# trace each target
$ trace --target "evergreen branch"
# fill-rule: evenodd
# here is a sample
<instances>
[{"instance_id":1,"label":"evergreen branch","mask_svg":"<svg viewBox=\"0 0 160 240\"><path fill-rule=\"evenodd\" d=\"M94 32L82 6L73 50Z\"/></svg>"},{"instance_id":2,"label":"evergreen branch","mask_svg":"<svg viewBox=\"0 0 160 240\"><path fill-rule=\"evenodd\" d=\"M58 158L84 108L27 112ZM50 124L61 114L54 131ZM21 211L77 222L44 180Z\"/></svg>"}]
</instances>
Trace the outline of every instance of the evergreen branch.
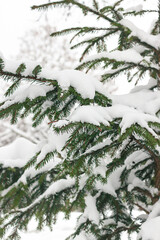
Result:
<instances>
[{"instance_id":1,"label":"evergreen branch","mask_svg":"<svg viewBox=\"0 0 160 240\"><path fill-rule=\"evenodd\" d=\"M113 4L113 9L114 9L121 4L124 0L120 0L116 1L114 5Z\"/></svg>"},{"instance_id":2,"label":"evergreen branch","mask_svg":"<svg viewBox=\"0 0 160 240\"><path fill-rule=\"evenodd\" d=\"M112 239L112 237L114 237L118 234L125 231L132 232L137 231L140 227L140 225L139 224L135 225L137 224L133 224L129 227L125 226L126 227L119 227L115 229L117 230L115 230L111 233L110 234L106 234L104 237L104 239Z\"/></svg>"},{"instance_id":3,"label":"evergreen branch","mask_svg":"<svg viewBox=\"0 0 160 240\"><path fill-rule=\"evenodd\" d=\"M134 203L134 205L138 207L140 211L144 211L148 216L150 212L147 210L142 206L138 203Z\"/></svg>"},{"instance_id":4,"label":"evergreen branch","mask_svg":"<svg viewBox=\"0 0 160 240\"><path fill-rule=\"evenodd\" d=\"M131 190L134 191L136 191L140 193L141 194L145 195L145 196L150 198L153 204L155 203L154 197L152 195L147 189L143 189L139 187L135 187Z\"/></svg>"},{"instance_id":5,"label":"evergreen branch","mask_svg":"<svg viewBox=\"0 0 160 240\"><path fill-rule=\"evenodd\" d=\"M145 47L150 49L155 52L157 51L157 49L151 45L146 42L142 41L141 39L136 36L132 36L130 40L134 41L134 42L139 44Z\"/></svg>"},{"instance_id":6,"label":"evergreen branch","mask_svg":"<svg viewBox=\"0 0 160 240\"><path fill-rule=\"evenodd\" d=\"M108 32L104 34L101 36L95 37L88 40L85 40L71 47L71 49L73 49L83 45L83 44L87 44L88 43L89 44L90 42L90 45L94 45L95 44L99 41L100 41L105 38L109 37L110 35L114 34L120 30L118 28L114 28L113 31Z\"/></svg>"},{"instance_id":7,"label":"evergreen branch","mask_svg":"<svg viewBox=\"0 0 160 240\"><path fill-rule=\"evenodd\" d=\"M92 51L91 50L94 46L96 43L97 42L91 42L85 49L82 54L79 60L81 62L83 60L84 56L88 54L90 52L88 51ZM74 47L75 47L75 46L74 45Z\"/></svg>"},{"instance_id":8,"label":"evergreen branch","mask_svg":"<svg viewBox=\"0 0 160 240\"><path fill-rule=\"evenodd\" d=\"M76 27L74 28L65 29L63 30L54 32L51 34L50 35L51 37L55 37L60 36L62 35L71 33L76 31L76 32L80 30L82 30L82 28L80 27ZM84 30L86 27L83 27Z\"/></svg>"},{"instance_id":9,"label":"evergreen branch","mask_svg":"<svg viewBox=\"0 0 160 240\"><path fill-rule=\"evenodd\" d=\"M146 13L156 13L159 11L155 10L143 10L139 11L135 11L125 12L122 14L125 16L130 15L134 15L135 16L140 15L140 16Z\"/></svg>"},{"instance_id":10,"label":"evergreen branch","mask_svg":"<svg viewBox=\"0 0 160 240\"><path fill-rule=\"evenodd\" d=\"M106 73L102 75L102 80L101 81L103 82L108 79L112 79L117 76L121 73L125 72L126 71L130 70L136 66L131 66L133 65L129 66L128 66L120 68L115 70L114 69L112 70L111 68L111 72Z\"/></svg>"},{"instance_id":11,"label":"evergreen branch","mask_svg":"<svg viewBox=\"0 0 160 240\"><path fill-rule=\"evenodd\" d=\"M6 71L0 70L0 77L1 75L4 79L7 78L7 80L10 79L15 79L13 78L19 79L19 78L27 80L29 80L41 83L52 83L54 85L56 82L56 80L49 79L43 78L37 78L39 77L29 75L27 76L20 74L10 72Z\"/></svg>"},{"instance_id":12,"label":"evergreen branch","mask_svg":"<svg viewBox=\"0 0 160 240\"><path fill-rule=\"evenodd\" d=\"M9 87L5 93L5 95L6 97L11 95L11 93L12 95L14 91L19 87L21 78L18 79Z\"/></svg>"},{"instance_id":13,"label":"evergreen branch","mask_svg":"<svg viewBox=\"0 0 160 240\"><path fill-rule=\"evenodd\" d=\"M84 11L93 13L95 15L108 21L112 24L116 26L117 26L121 25L115 22L117 21L115 21L101 13L93 9L88 6L78 2L74 0L63 0L65 1L53 2L49 3L35 6L32 6L32 9L46 9L51 6L60 6L67 5L71 4L77 6Z\"/></svg>"},{"instance_id":14,"label":"evergreen branch","mask_svg":"<svg viewBox=\"0 0 160 240\"><path fill-rule=\"evenodd\" d=\"M119 61L113 58L103 57L99 58L97 58L93 60L91 60L84 62L75 69L80 70L84 70L82 69L86 68L90 69L101 63L105 63L105 66L114 65L116 60L116 62L117 66L124 65L128 65L124 68L128 68L128 69L136 67L142 70L146 71L150 71L150 72L154 71L157 75L158 73L158 69L155 68L150 66L146 66L140 63L136 63L127 61Z\"/></svg>"},{"instance_id":15,"label":"evergreen branch","mask_svg":"<svg viewBox=\"0 0 160 240\"><path fill-rule=\"evenodd\" d=\"M115 29L116 28L100 28L86 27L84 28L83 26L82 29L78 32L71 38L70 42L71 44L73 40L77 37L81 35L83 35L89 33L93 33L97 31L111 31Z\"/></svg>"},{"instance_id":16,"label":"evergreen branch","mask_svg":"<svg viewBox=\"0 0 160 240\"><path fill-rule=\"evenodd\" d=\"M148 152L151 157L157 162L159 162L159 159L157 155L149 148L139 140L137 139L136 138L133 134L132 136L133 138L136 143L141 146L141 148Z\"/></svg>"},{"instance_id":17,"label":"evergreen branch","mask_svg":"<svg viewBox=\"0 0 160 240\"><path fill-rule=\"evenodd\" d=\"M66 1L66 0L62 1L60 1L49 3L51 2L44 4L38 6L34 5L30 8L33 10L38 9L39 10L44 9L45 10L49 8L50 7L55 7L59 6L57 7L61 6L60 7L64 5L65 4L70 4L70 0Z\"/></svg>"}]
</instances>

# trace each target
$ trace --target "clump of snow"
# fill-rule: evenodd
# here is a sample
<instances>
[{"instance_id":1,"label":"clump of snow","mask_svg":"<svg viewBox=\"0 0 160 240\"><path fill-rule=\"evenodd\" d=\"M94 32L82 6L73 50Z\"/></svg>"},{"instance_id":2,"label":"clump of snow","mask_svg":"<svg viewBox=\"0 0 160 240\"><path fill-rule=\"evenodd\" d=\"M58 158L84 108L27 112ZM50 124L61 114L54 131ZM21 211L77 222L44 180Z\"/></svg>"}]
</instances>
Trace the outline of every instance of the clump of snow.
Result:
<instances>
[{"instance_id":1,"label":"clump of snow","mask_svg":"<svg viewBox=\"0 0 160 240\"><path fill-rule=\"evenodd\" d=\"M148 156L149 158L149 155L141 150L140 150L133 152L130 156L129 154L129 158L128 156L125 161L125 165L127 169L131 168L133 165L134 164L135 164L147 158Z\"/></svg>"},{"instance_id":2,"label":"clump of snow","mask_svg":"<svg viewBox=\"0 0 160 240\"><path fill-rule=\"evenodd\" d=\"M95 168L94 167L93 173L96 175L100 174L101 176L105 178L106 171L107 169L105 165L101 165L99 166Z\"/></svg>"},{"instance_id":3,"label":"clump of snow","mask_svg":"<svg viewBox=\"0 0 160 240\"><path fill-rule=\"evenodd\" d=\"M19 60L14 60L14 61L6 59L4 56L1 56L4 62L5 70L9 72L16 73L16 71L21 64L23 63L26 67L26 68L22 74L24 76L32 75L32 72L34 68L38 65L41 65L37 62L33 61L28 61L27 59Z\"/></svg>"},{"instance_id":4,"label":"clump of snow","mask_svg":"<svg viewBox=\"0 0 160 240\"><path fill-rule=\"evenodd\" d=\"M101 123L105 125L109 125L109 122L116 118L120 118L122 119L120 125L121 129L121 133L124 133L128 127L129 128L132 125L137 123L138 124L144 128L146 128L150 133L156 137L158 137L157 136L153 130L148 126L148 122L156 122L160 123L160 120L155 116L141 112L136 109L135 108L119 104L114 104L110 107L90 106L79 106L73 113L69 118L70 122L76 122L80 121L81 122L85 122L93 124L99 126L100 124ZM116 99L115 103L117 102L117 97L113 98ZM127 101L126 97L125 99L124 97L124 101ZM123 98L122 96L122 100L123 102Z\"/></svg>"},{"instance_id":5,"label":"clump of snow","mask_svg":"<svg viewBox=\"0 0 160 240\"><path fill-rule=\"evenodd\" d=\"M100 81L90 74L87 74L80 71L74 70L70 70L54 71L50 68L45 67L47 68L43 68L41 72L38 76L40 83L45 78L51 80L56 80L61 88L61 89L65 91L66 90L71 86L84 98L86 98L93 99L95 95L95 91L103 94L107 96L106 92L103 87L103 85ZM20 94L20 96L16 98L21 102L24 98L29 97L33 98L33 94L39 93L40 96L44 96L42 95L46 93L45 92L42 88L46 88L42 85L41 88L36 85L36 87L41 89L37 90L34 87L35 85L32 85L32 87L24 92L25 95ZM16 73L17 68L22 64L22 61L11 61L7 60L2 56L3 61L4 59L5 70L14 73ZM22 80L24 76L25 77L33 76L32 73L33 69L39 64L35 62L27 62L25 61L26 68L24 72L22 74Z\"/></svg>"},{"instance_id":6,"label":"clump of snow","mask_svg":"<svg viewBox=\"0 0 160 240\"><path fill-rule=\"evenodd\" d=\"M46 77L48 77L48 76L52 79L58 80L57 81L62 90L69 90L67 89L71 86L84 98L86 98L93 99L95 95L95 92L98 92L103 94L106 95L106 91L104 91L103 84L101 83L94 77L90 74L87 74L80 71L74 70L63 70L61 71L54 72L53 70L51 73L46 72ZM42 71L41 76L45 77L45 75L44 71Z\"/></svg>"},{"instance_id":7,"label":"clump of snow","mask_svg":"<svg viewBox=\"0 0 160 240\"><path fill-rule=\"evenodd\" d=\"M111 139L107 138L109 139L106 139L106 140L102 142L97 144L86 151L84 154L91 153L93 151L95 151L104 147L105 146L110 145L112 143ZM98 164L103 166L107 164L103 161L105 160L100 160L102 161Z\"/></svg>"},{"instance_id":8,"label":"clump of snow","mask_svg":"<svg viewBox=\"0 0 160 240\"><path fill-rule=\"evenodd\" d=\"M148 33L147 33L144 31L135 26L130 20L126 19L123 19L119 21L119 23L128 28L132 31L131 36L135 36L139 38L142 42L144 42L157 49L159 49L160 45L160 34L156 35L152 35Z\"/></svg>"},{"instance_id":9,"label":"clump of snow","mask_svg":"<svg viewBox=\"0 0 160 240\"><path fill-rule=\"evenodd\" d=\"M133 49L137 52L141 54L143 52L145 51L143 50L147 49L143 46L139 45L135 45L134 47L133 45Z\"/></svg>"},{"instance_id":10,"label":"clump of snow","mask_svg":"<svg viewBox=\"0 0 160 240\"><path fill-rule=\"evenodd\" d=\"M88 178L89 177L85 174L83 174L80 176L79 183L79 190L82 190L85 185Z\"/></svg>"},{"instance_id":11,"label":"clump of snow","mask_svg":"<svg viewBox=\"0 0 160 240\"><path fill-rule=\"evenodd\" d=\"M99 223L99 213L96 206L96 197L92 197L89 193L89 195L85 197L85 201L86 207L84 212L84 216L86 216L89 220L94 222L94 223L98 225Z\"/></svg>"},{"instance_id":12,"label":"clump of snow","mask_svg":"<svg viewBox=\"0 0 160 240\"><path fill-rule=\"evenodd\" d=\"M64 156L62 157L65 157L65 153L63 150L63 152L61 151L64 146L66 141L67 141L69 134L65 133L61 134L58 134L58 135L53 132L49 131L47 139L46 139L44 143L43 141L43 146L41 146L41 143L38 147L37 145L37 150L41 151L41 152L38 157L37 160L37 164L42 161L45 157L47 153L52 152L55 150L57 150L57 152L62 153L60 154Z\"/></svg>"},{"instance_id":13,"label":"clump of snow","mask_svg":"<svg viewBox=\"0 0 160 240\"><path fill-rule=\"evenodd\" d=\"M102 123L105 125L109 125L109 121L113 120L112 119L109 115L106 109L102 107L98 106L80 106L73 112L69 119L72 122L80 121L83 122L87 122L99 126L101 122Z\"/></svg>"},{"instance_id":14,"label":"clump of snow","mask_svg":"<svg viewBox=\"0 0 160 240\"><path fill-rule=\"evenodd\" d=\"M142 127L147 129L150 133L158 139L158 137L152 129L148 126L148 122L153 122L155 121L160 123L160 120L157 118L148 114L145 114L137 111L133 109L134 110L129 110L123 114L122 120L120 124L121 129L121 133L124 133L128 127L129 128L132 125L137 123L138 124Z\"/></svg>"},{"instance_id":15,"label":"clump of snow","mask_svg":"<svg viewBox=\"0 0 160 240\"><path fill-rule=\"evenodd\" d=\"M124 169L124 165L123 167L120 167L114 170L110 175L108 179L106 184L102 184L102 182L98 181L96 183L96 189L102 191L106 193L108 193L116 197L117 196L116 191L120 186L121 185L120 178L121 174ZM116 178L116 182L115 180Z\"/></svg>"},{"instance_id":16,"label":"clump of snow","mask_svg":"<svg viewBox=\"0 0 160 240\"><path fill-rule=\"evenodd\" d=\"M148 219L151 219L156 217L160 217L160 200L156 202L153 207L151 212L148 217Z\"/></svg>"},{"instance_id":17,"label":"clump of snow","mask_svg":"<svg viewBox=\"0 0 160 240\"><path fill-rule=\"evenodd\" d=\"M78 222L78 225L82 224L84 222L88 219L94 223L98 225L99 223L99 213L96 206L96 196L94 197L89 194L85 197L85 201L86 207L83 214L81 216Z\"/></svg>"},{"instance_id":18,"label":"clump of snow","mask_svg":"<svg viewBox=\"0 0 160 240\"><path fill-rule=\"evenodd\" d=\"M49 171L57 166L61 161L61 159L59 159L59 158L55 156L55 157L51 159L53 160L48 161L45 165L38 169L35 168L35 166L33 166L27 169L18 180L18 181L13 184L9 187L1 192L1 196L3 196L7 194L12 188L16 187L21 183L26 184L27 182L27 177L31 177L32 178L36 176L41 173L48 171ZM33 157L33 156L35 153L31 156ZM27 163L29 161L25 162ZM28 160L30 159L26 159Z\"/></svg>"},{"instance_id":19,"label":"clump of snow","mask_svg":"<svg viewBox=\"0 0 160 240\"><path fill-rule=\"evenodd\" d=\"M138 63L142 61L143 59L143 57L133 48L131 49L124 50L122 51L116 50L112 52L109 52L99 53L87 58L86 58L85 62L87 61L91 61L97 59L106 58L111 59L115 59L116 61L120 61L129 62Z\"/></svg>"},{"instance_id":20,"label":"clump of snow","mask_svg":"<svg viewBox=\"0 0 160 240\"><path fill-rule=\"evenodd\" d=\"M146 90L144 89L148 90L156 86L157 84L157 80L153 78L150 78L148 82L148 84L144 85L135 86L130 92L130 93L134 93L139 91Z\"/></svg>"},{"instance_id":21,"label":"clump of snow","mask_svg":"<svg viewBox=\"0 0 160 240\"><path fill-rule=\"evenodd\" d=\"M10 144L0 148L0 164L3 164L4 167L18 167L20 168L24 166L30 158L34 155L36 147L37 146L25 138L19 137L21 138L18 138L13 142Z\"/></svg>"},{"instance_id":22,"label":"clump of snow","mask_svg":"<svg viewBox=\"0 0 160 240\"><path fill-rule=\"evenodd\" d=\"M0 148L0 164L3 164L4 167L24 167L27 163L35 154L41 150L42 150L38 158L37 164L43 159L48 152L55 150L59 151L62 154L61 150L66 140L66 134L59 135L56 139L56 135L52 132L52 133L48 135L48 140L40 142L38 145L34 144L28 140L27 140L23 138L17 138L14 142L9 145ZM41 173L42 172L48 171L55 167L56 165L60 163L61 159L60 159L56 156L39 169L35 169L35 165L26 170L16 183L15 183L0 193L3 196L9 192L12 188L18 186L20 182L26 183L26 180L28 176L33 177Z\"/></svg>"},{"instance_id":23,"label":"clump of snow","mask_svg":"<svg viewBox=\"0 0 160 240\"><path fill-rule=\"evenodd\" d=\"M4 102L3 108L6 108L13 104L17 103L18 102L23 102L27 98L31 99L31 100L40 96L46 96L46 93L51 90L52 90L52 86L43 85L37 84L36 83L32 84L25 83L17 89L16 89L14 93L5 99L5 104Z\"/></svg>"},{"instance_id":24,"label":"clump of snow","mask_svg":"<svg viewBox=\"0 0 160 240\"><path fill-rule=\"evenodd\" d=\"M159 216L157 217L156 217L152 219L147 220L146 222L142 224L138 239L147 240L159 240L160 238L160 216Z\"/></svg>"},{"instance_id":25,"label":"clump of snow","mask_svg":"<svg viewBox=\"0 0 160 240\"><path fill-rule=\"evenodd\" d=\"M127 12L135 11L138 12L143 10L143 6L144 5L140 4L139 5L131 7L130 7L124 10Z\"/></svg>"},{"instance_id":26,"label":"clump of snow","mask_svg":"<svg viewBox=\"0 0 160 240\"><path fill-rule=\"evenodd\" d=\"M113 105L120 104L131 107L135 108L139 111L145 113L147 113L151 115L156 115L160 108L160 91L158 91L154 92L150 90L144 89L146 87L141 87L143 88L139 90L141 91L136 91L136 90L128 94L120 95L115 95L111 96L113 104ZM153 84L155 83L154 81L150 84L154 83Z\"/></svg>"},{"instance_id":27,"label":"clump of snow","mask_svg":"<svg viewBox=\"0 0 160 240\"><path fill-rule=\"evenodd\" d=\"M134 188L139 187L143 189L145 189L149 191L153 196L156 194L158 194L158 189L151 186L149 186L143 181L138 177L136 175L136 171L137 171L144 168L145 167L147 167L151 162L151 160L149 160L145 165L141 166L140 166L136 169L132 170L129 175L127 182L128 182L128 191L132 191ZM148 208L150 207L148 206L147 206Z\"/></svg>"}]
</instances>

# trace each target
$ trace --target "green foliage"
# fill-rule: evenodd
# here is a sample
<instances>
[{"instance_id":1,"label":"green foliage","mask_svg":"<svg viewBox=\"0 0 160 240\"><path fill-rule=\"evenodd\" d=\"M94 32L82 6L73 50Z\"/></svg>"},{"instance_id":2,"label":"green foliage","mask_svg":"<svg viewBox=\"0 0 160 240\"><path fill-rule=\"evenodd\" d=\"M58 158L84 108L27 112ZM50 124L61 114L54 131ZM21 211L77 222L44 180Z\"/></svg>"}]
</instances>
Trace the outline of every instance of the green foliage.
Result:
<instances>
[{"instance_id":1,"label":"green foliage","mask_svg":"<svg viewBox=\"0 0 160 240\"><path fill-rule=\"evenodd\" d=\"M43 68L39 65L38 65L33 69L32 73L35 77L39 76L37 75L40 74L40 73L42 69Z\"/></svg>"}]
</instances>

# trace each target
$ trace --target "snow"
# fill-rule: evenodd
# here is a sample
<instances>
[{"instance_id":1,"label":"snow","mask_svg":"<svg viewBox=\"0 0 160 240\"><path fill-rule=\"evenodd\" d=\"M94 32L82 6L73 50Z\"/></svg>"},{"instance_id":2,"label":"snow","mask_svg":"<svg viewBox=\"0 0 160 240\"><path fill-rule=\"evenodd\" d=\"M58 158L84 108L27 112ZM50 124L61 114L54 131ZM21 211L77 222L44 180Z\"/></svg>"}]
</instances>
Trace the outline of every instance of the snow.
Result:
<instances>
[{"instance_id":1,"label":"snow","mask_svg":"<svg viewBox=\"0 0 160 240\"><path fill-rule=\"evenodd\" d=\"M92 234L87 233L83 231L81 231L81 233L73 239L76 240L96 240L96 237Z\"/></svg>"},{"instance_id":2,"label":"snow","mask_svg":"<svg viewBox=\"0 0 160 240\"><path fill-rule=\"evenodd\" d=\"M160 42L159 44L160 38L160 34L156 35L152 35L148 33L147 33L144 31L135 26L130 20L126 19L123 19L119 21L119 23L128 28L132 31L131 35L129 36L134 36L138 37L141 41L146 43L155 48L158 50L160 47Z\"/></svg>"},{"instance_id":3,"label":"snow","mask_svg":"<svg viewBox=\"0 0 160 240\"><path fill-rule=\"evenodd\" d=\"M145 89L145 86L141 86L140 89L137 87L138 89L135 88L131 93L122 95L112 95L112 100L114 105L117 104L121 104L123 105L132 107L137 109L138 111L152 115L156 115L156 114L160 108L160 91L153 92L153 91ZM153 86L153 82L148 85Z\"/></svg>"},{"instance_id":4,"label":"snow","mask_svg":"<svg viewBox=\"0 0 160 240\"><path fill-rule=\"evenodd\" d=\"M13 142L12 143L0 148L0 164L3 164L4 167L18 167L20 168L24 166L30 158L34 155L36 147L37 146L28 140L21 137L22 138L18 138Z\"/></svg>"},{"instance_id":5,"label":"snow","mask_svg":"<svg viewBox=\"0 0 160 240\"><path fill-rule=\"evenodd\" d=\"M160 123L160 119L157 117L153 115L145 113L134 108L136 106L129 106L120 104L116 104L121 97L123 102L127 102L127 98L122 97L118 96L119 97L114 97L115 104L112 104L114 105L110 107L92 106L80 106L73 112L69 118L70 123L71 122L83 122L90 123L95 125L100 126L100 122L101 123L105 125L109 125L109 121L111 121L116 118L120 118L122 119L120 125L121 129L121 133L124 133L128 127L129 128L132 125L137 123L138 124L142 127L147 129L151 134L158 138L154 131L148 126L148 122L155 122ZM133 98L133 94L128 100L128 104L133 103L132 100L137 95L135 94ZM157 99L156 103L157 103L152 110L158 109L160 103ZM141 98L137 98L137 103L138 101ZM148 106L146 106L147 108L148 110ZM159 97L159 92L158 95Z\"/></svg>"},{"instance_id":6,"label":"snow","mask_svg":"<svg viewBox=\"0 0 160 240\"><path fill-rule=\"evenodd\" d=\"M142 85L136 86L133 88L132 89L130 92L132 93L144 90L146 90L144 89L148 90L156 86L157 84L157 83L156 79L152 78L151 77L146 85Z\"/></svg>"},{"instance_id":7,"label":"snow","mask_svg":"<svg viewBox=\"0 0 160 240\"><path fill-rule=\"evenodd\" d=\"M108 193L114 196L115 197L117 196L116 191L120 186L121 184L120 180L120 176L123 170L124 170L124 166L122 167L120 167L114 170L110 175L108 179L106 184L103 184L99 181L96 182L96 189L100 191L102 191L106 193ZM116 182L115 180L116 178Z\"/></svg>"},{"instance_id":8,"label":"snow","mask_svg":"<svg viewBox=\"0 0 160 240\"><path fill-rule=\"evenodd\" d=\"M157 217L156 217L152 219L147 220L146 222L142 224L141 229L139 236L138 240L139 239L142 238L142 240L159 240L160 238L160 216L159 216Z\"/></svg>"},{"instance_id":9,"label":"snow","mask_svg":"<svg viewBox=\"0 0 160 240\"><path fill-rule=\"evenodd\" d=\"M34 83L31 84L25 83L17 89L15 91L12 95L7 98L5 104L4 103L3 108L9 107L9 106L18 102L22 102L26 100L28 98L32 99L31 100L38 97L39 96L46 96L46 93L51 90L54 89L50 86L42 85Z\"/></svg>"},{"instance_id":10,"label":"snow","mask_svg":"<svg viewBox=\"0 0 160 240\"><path fill-rule=\"evenodd\" d=\"M64 219L64 215L61 211L58 215L57 223L54 225L53 226L53 231L50 231L50 229L46 227L42 230L41 231L37 231L36 228L37 225L35 220L34 219L29 223L29 227L27 231L27 232L22 231L20 234L21 238L21 240L26 240L31 239L42 240L46 239L49 240L53 239L58 240L65 240L67 236L68 236L73 233L74 229L74 228L76 225L76 220L79 216L81 214L77 212L73 212L69 220Z\"/></svg>"},{"instance_id":11,"label":"snow","mask_svg":"<svg viewBox=\"0 0 160 240\"><path fill-rule=\"evenodd\" d=\"M67 134L63 134L62 136L58 136L57 142L55 139L55 135L53 133L49 135L49 139L50 143L48 146L43 143L45 142L41 142L37 145L34 144L28 140L23 138L18 138L10 144L6 146L0 148L0 164L3 164L4 167L22 167L36 154L42 146L42 151L40 155L37 163L43 159L48 152L53 151L56 147L60 152L62 145L61 146L58 144L63 144L65 141L65 137L63 137ZM21 182L26 183L26 179L28 176L33 177L37 175L42 172L50 170L60 163L61 159L60 159L55 156L54 159L51 160L39 169L35 170L35 166L33 166L26 170L16 183L15 183L0 193L3 196L9 192L12 187L16 187ZM62 142L58 141L58 139L64 140ZM66 186L65 183L64 186ZM48 194L48 192L45 193ZM55 183L58 184L60 183Z\"/></svg>"},{"instance_id":12,"label":"snow","mask_svg":"<svg viewBox=\"0 0 160 240\"><path fill-rule=\"evenodd\" d=\"M101 165L99 166L95 168L94 167L93 173L96 175L100 174L103 178L105 178L107 167L106 169L106 165Z\"/></svg>"},{"instance_id":13,"label":"snow","mask_svg":"<svg viewBox=\"0 0 160 240\"><path fill-rule=\"evenodd\" d=\"M89 177L85 174L83 174L80 176L79 183L79 190L82 190L85 185L88 178Z\"/></svg>"},{"instance_id":14,"label":"snow","mask_svg":"<svg viewBox=\"0 0 160 240\"><path fill-rule=\"evenodd\" d=\"M103 85L94 77L90 74L88 74L75 70L64 70L55 72L53 71L49 73L48 74L48 70L45 74L45 70L41 72L41 77L46 77L46 78L50 77L52 79L58 80L57 81L62 90L69 90L67 89L71 86L84 98L86 98L93 99L96 91L105 95L106 95L106 91L104 91Z\"/></svg>"},{"instance_id":15,"label":"snow","mask_svg":"<svg viewBox=\"0 0 160 240\"><path fill-rule=\"evenodd\" d=\"M139 112L138 111L133 109L133 110L128 109L128 111L125 111L125 108L123 114L122 120L120 124L121 129L121 133L123 133L132 125L136 124L136 123L142 127L146 129L154 136L158 139L158 137L156 133L148 126L148 122L155 122L153 121L160 123L160 120L156 117L152 116L148 114L146 114ZM118 111L118 108L117 109Z\"/></svg>"},{"instance_id":16,"label":"snow","mask_svg":"<svg viewBox=\"0 0 160 240\"><path fill-rule=\"evenodd\" d=\"M130 7L124 10L127 12L135 11L138 12L143 10L143 5L142 4L138 4L140 5Z\"/></svg>"},{"instance_id":17,"label":"snow","mask_svg":"<svg viewBox=\"0 0 160 240\"><path fill-rule=\"evenodd\" d=\"M151 212L148 217L148 219L152 219L156 217L160 216L160 200L156 202L153 207Z\"/></svg>"},{"instance_id":18,"label":"snow","mask_svg":"<svg viewBox=\"0 0 160 240\"><path fill-rule=\"evenodd\" d=\"M81 121L83 123L85 122L93 124L99 126L101 122L102 123L105 125L109 125L109 121L113 120L112 119L107 112L105 108L98 106L81 106L77 108L70 117L69 120L72 122Z\"/></svg>"},{"instance_id":19,"label":"snow","mask_svg":"<svg viewBox=\"0 0 160 240\"><path fill-rule=\"evenodd\" d=\"M82 97L82 98L86 98L93 99L95 95L95 92L98 92L107 96L106 92L103 87L103 84L99 82L100 81L90 74L87 74L77 70L70 70L54 71L50 68L45 67L47 68L43 68L41 73L40 73L38 77L40 82L44 80L42 79L44 78L52 80L57 80L58 84L63 91L67 91L68 90L70 86L74 88ZM17 90L15 94L13 94L10 98L16 102L17 101L22 101L26 98L28 97L32 99L38 96L45 96L47 91L48 91L53 87L49 86L41 86L36 84L32 84ZM4 58L1 53L0 56L4 60L4 64L5 66L4 70L7 71L15 73L17 69L22 62L23 61L11 61L4 59ZM22 79L28 76L32 76L33 78L32 72L34 68L39 64L37 63L29 62L25 62L26 68L26 69L22 74Z\"/></svg>"},{"instance_id":20,"label":"snow","mask_svg":"<svg viewBox=\"0 0 160 240\"><path fill-rule=\"evenodd\" d=\"M37 162L37 164L42 161L45 157L47 153L52 152L56 150L64 157L65 157L65 153L63 150L63 152L61 151L67 140L69 135L66 133L62 134L58 134L58 135L53 132L52 129L48 132L48 136L47 138L43 143L43 147L41 142L39 146L37 146L37 152L40 151L42 152L38 155Z\"/></svg>"},{"instance_id":21,"label":"snow","mask_svg":"<svg viewBox=\"0 0 160 240\"><path fill-rule=\"evenodd\" d=\"M91 61L97 59L106 58L110 59L114 59L118 61L130 62L137 63L141 62L143 59L143 57L133 48L131 49L124 50L122 51L116 50L112 52L106 52L93 55L90 57L86 58L85 62Z\"/></svg>"},{"instance_id":22,"label":"snow","mask_svg":"<svg viewBox=\"0 0 160 240\"><path fill-rule=\"evenodd\" d=\"M85 154L95 151L104 147L105 146L110 145L112 143L111 139L107 138L109 139L104 140L102 143L96 144L96 145L92 147L83 154ZM102 162L99 164L103 166L103 169L105 164L107 164ZM103 173L100 174L103 175Z\"/></svg>"},{"instance_id":23,"label":"snow","mask_svg":"<svg viewBox=\"0 0 160 240\"><path fill-rule=\"evenodd\" d=\"M128 191L132 191L135 187L139 187L139 186L143 189L151 190L146 186L146 185L140 178L136 177L135 172L136 171L132 171L129 175L128 180Z\"/></svg>"},{"instance_id":24,"label":"snow","mask_svg":"<svg viewBox=\"0 0 160 240\"><path fill-rule=\"evenodd\" d=\"M84 212L80 218L78 222L78 224L81 224L84 220L85 222L87 218L88 219L94 223L98 225L99 223L99 213L96 206L96 197L94 197L89 194L85 197L85 201L86 207L84 211Z\"/></svg>"},{"instance_id":25,"label":"snow","mask_svg":"<svg viewBox=\"0 0 160 240\"><path fill-rule=\"evenodd\" d=\"M46 198L51 195L55 195L56 193L60 192L65 189L72 187L75 183L75 179L73 179L69 177L65 179L62 179L58 180L50 185L45 192L38 197L34 202L25 208L20 208L19 210L23 212L26 211L31 208L36 204L42 200L44 198Z\"/></svg>"},{"instance_id":26,"label":"snow","mask_svg":"<svg viewBox=\"0 0 160 240\"><path fill-rule=\"evenodd\" d=\"M143 150L140 150L136 151L129 155L125 161L125 165L127 169L130 169L133 165L134 164L135 164L147 158L149 158L149 155L145 152L141 151Z\"/></svg>"}]
</instances>

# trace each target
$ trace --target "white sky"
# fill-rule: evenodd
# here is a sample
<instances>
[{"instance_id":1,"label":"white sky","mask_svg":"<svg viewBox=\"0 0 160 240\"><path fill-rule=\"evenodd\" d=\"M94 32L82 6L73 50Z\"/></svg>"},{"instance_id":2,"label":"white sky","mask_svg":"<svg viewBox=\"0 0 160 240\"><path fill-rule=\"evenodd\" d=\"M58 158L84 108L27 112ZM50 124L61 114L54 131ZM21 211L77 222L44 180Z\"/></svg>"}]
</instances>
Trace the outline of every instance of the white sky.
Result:
<instances>
[{"instance_id":1,"label":"white sky","mask_svg":"<svg viewBox=\"0 0 160 240\"><path fill-rule=\"evenodd\" d=\"M38 20L43 13L43 12L35 10L34 11L29 8L33 5L43 4L41 3L47 2L47 0L0 0L0 32L1 30L0 39L0 52L2 52L7 58L16 53L18 49L19 41L20 36L23 36L24 32ZM156 8L158 0L148 0L147 4L149 8ZM144 0L126 0L127 5L138 4L139 4ZM142 27L147 27L147 21L143 24L142 22ZM90 1L92 0L88 0L86 1Z\"/></svg>"},{"instance_id":2,"label":"white sky","mask_svg":"<svg viewBox=\"0 0 160 240\"><path fill-rule=\"evenodd\" d=\"M8 57L8 55L13 54L17 51L19 42L18 43L18 38L23 35L24 32L37 20L41 13L37 11L32 11L29 7L35 4L42 3L42 0L0 0L0 32L1 30L0 39L0 50L4 55Z\"/></svg>"}]
</instances>

